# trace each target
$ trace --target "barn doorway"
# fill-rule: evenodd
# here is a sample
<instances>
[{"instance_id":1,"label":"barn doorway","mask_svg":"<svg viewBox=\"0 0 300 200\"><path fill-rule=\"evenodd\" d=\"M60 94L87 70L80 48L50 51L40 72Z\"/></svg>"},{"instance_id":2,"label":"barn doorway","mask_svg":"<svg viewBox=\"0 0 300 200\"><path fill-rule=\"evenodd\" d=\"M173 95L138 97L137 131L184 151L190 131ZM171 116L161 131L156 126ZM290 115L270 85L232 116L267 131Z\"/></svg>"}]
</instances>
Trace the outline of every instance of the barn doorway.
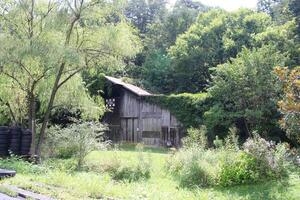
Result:
<instances>
[{"instance_id":1,"label":"barn doorway","mask_svg":"<svg viewBox=\"0 0 300 200\"><path fill-rule=\"evenodd\" d=\"M166 126L162 126L162 138L161 138L163 142L164 145L169 146L177 146L177 140L178 128L172 127L170 128Z\"/></svg>"},{"instance_id":2,"label":"barn doorway","mask_svg":"<svg viewBox=\"0 0 300 200\"><path fill-rule=\"evenodd\" d=\"M138 129L138 118L123 118L121 119L122 135L122 139L123 141L132 142L138 142L137 127Z\"/></svg>"},{"instance_id":3,"label":"barn doorway","mask_svg":"<svg viewBox=\"0 0 300 200\"><path fill-rule=\"evenodd\" d=\"M162 137L161 137L163 145L167 145L169 132L169 128L166 126L162 126Z\"/></svg>"}]
</instances>

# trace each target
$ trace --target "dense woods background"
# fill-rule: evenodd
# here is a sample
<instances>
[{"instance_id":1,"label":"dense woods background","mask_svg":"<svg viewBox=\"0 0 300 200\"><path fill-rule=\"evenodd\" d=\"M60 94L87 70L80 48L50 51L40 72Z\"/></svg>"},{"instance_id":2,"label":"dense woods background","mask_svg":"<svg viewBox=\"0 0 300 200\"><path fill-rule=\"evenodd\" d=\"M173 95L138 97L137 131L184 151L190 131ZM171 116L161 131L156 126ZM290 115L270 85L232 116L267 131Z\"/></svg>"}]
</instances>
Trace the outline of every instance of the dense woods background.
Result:
<instances>
[{"instance_id":1,"label":"dense woods background","mask_svg":"<svg viewBox=\"0 0 300 200\"><path fill-rule=\"evenodd\" d=\"M20 2L5 0L0 3L0 87L0 121L1 125L18 124L28 127L37 135L38 150L46 134L46 129L49 124L57 123L64 124L71 122L70 117L85 120L100 120L105 110L104 103L101 97L103 85L103 74L120 77L129 82L161 95L152 100L173 111L186 128L205 125L211 140L217 135L222 138L226 136L230 127L234 126L238 128L241 138L247 138L255 130L265 137L278 141L283 140L288 141L295 145L299 144L299 74L300 54L300 0L258 0L257 10L242 9L232 12L206 6L196 1L188 0L178 0L172 9L165 0L111 1L93 1L70 4L66 2L58 5L56 1L43 2L27 1ZM275 70L276 66L282 67L285 71Z\"/></svg>"}]
</instances>

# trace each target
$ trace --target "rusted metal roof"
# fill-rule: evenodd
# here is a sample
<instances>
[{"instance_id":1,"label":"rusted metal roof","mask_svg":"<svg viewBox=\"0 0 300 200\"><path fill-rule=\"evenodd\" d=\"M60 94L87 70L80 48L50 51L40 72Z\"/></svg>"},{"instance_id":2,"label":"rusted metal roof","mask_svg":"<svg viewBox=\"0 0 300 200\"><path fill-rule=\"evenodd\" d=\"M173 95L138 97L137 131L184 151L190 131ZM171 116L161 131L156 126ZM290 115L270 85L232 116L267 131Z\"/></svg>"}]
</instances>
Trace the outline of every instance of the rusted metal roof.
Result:
<instances>
[{"instance_id":1,"label":"rusted metal roof","mask_svg":"<svg viewBox=\"0 0 300 200\"><path fill-rule=\"evenodd\" d=\"M121 79L116 78L108 76L105 76L106 79L115 84L123 86L125 88L130 91L139 96L151 96L154 95L141 88L131 84L123 82Z\"/></svg>"}]
</instances>

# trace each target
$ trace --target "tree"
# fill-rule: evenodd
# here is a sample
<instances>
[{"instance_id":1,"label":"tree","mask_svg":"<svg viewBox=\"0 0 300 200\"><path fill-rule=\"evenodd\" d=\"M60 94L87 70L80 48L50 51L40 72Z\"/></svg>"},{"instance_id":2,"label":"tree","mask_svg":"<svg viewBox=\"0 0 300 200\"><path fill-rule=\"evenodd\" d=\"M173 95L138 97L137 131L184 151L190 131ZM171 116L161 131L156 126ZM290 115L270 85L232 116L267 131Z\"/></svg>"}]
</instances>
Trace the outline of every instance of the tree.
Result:
<instances>
[{"instance_id":1,"label":"tree","mask_svg":"<svg viewBox=\"0 0 300 200\"><path fill-rule=\"evenodd\" d=\"M291 0L291 3L290 1L289 7L292 13L295 18L297 25L297 30L296 32L298 36L299 41L300 39L300 0Z\"/></svg>"},{"instance_id":2,"label":"tree","mask_svg":"<svg viewBox=\"0 0 300 200\"><path fill-rule=\"evenodd\" d=\"M177 36L185 32L196 20L199 14L207 11L209 8L200 3L189 0L178 0L173 8L165 13L159 20L155 20L152 24L149 25L149 30L146 36L147 36L145 40L145 44L150 51L159 49L162 51L166 51L169 47L175 43Z\"/></svg>"},{"instance_id":3,"label":"tree","mask_svg":"<svg viewBox=\"0 0 300 200\"><path fill-rule=\"evenodd\" d=\"M81 79L80 72L95 67L100 68L116 61L121 61L126 57L133 57L139 49L139 44L137 38L125 21L121 13L122 9L122 5L117 1L81 0L50 0L46 1L24 0L16 1L2 1L0 5L0 17L1 29L0 38L1 42L0 55L1 76L8 78L25 96L24 100L28 105L27 114L29 121L29 126L35 137L35 121L37 110L35 106L37 99L42 101L44 107L41 114L41 128L38 136L36 145L32 144L35 153L39 156L42 145L46 136L46 129L52 111L55 107L56 103L56 97L65 95L67 90L69 89L67 85L72 79L77 78ZM39 99L37 95L42 93L43 99Z\"/></svg>"},{"instance_id":4,"label":"tree","mask_svg":"<svg viewBox=\"0 0 300 200\"><path fill-rule=\"evenodd\" d=\"M155 20L159 20L159 16L160 18L166 11L166 7L167 1L165 0L149 0L151 1L143 0L129 0L128 3L125 13L126 16L129 20L140 32L142 36L142 38L146 32L147 34L148 30L148 26L154 22Z\"/></svg>"},{"instance_id":5,"label":"tree","mask_svg":"<svg viewBox=\"0 0 300 200\"><path fill-rule=\"evenodd\" d=\"M212 81L211 86L208 90L214 101L214 103L210 110L205 113L206 123L207 127L211 130L220 130L222 131L228 129L232 124L236 124L238 128L240 128L244 136L248 137L254 130L258 130L262 133L267 133L269 134L272 128L276 127L276 101L279 96L280 88L278 84L276 84L276 77L273 72L274 66L284 64L286 58L278 52L271 46L265 46L261 48L252 50L244 49L238 54L237 58L232 59L226 63L218 66L215 71Z\"/></svg>"},{"instance_id":6,"label":"tree","mask_svg":"<svg viewBox=\"0 0 300 200\"><path fill-rule=\"evenodd\" d=\"M279 109L283 115L283 117L280 121L280 124L284 130L285 129L288 137L294 141L300 143L300 87L300 66L290 70L286 67L276 67L274 71L283 85L283 89L284 93L281 100L278 103Z\"/></svg>"},{"instance_id":7,"label":"tree","mask_svg":"<svg viewBox=\"0 0 300 200\"><path fill-rule=\"evenodd\" d=\"M272 26L268 27L265 31L257 34L253 37L254 41L253 42L254 46L259 47L265 45L270 45L272 46L281 53L285 55L289 58L286 64L290 66L297 66L300 61L299 52L300 54L300 43L298 42L296 36L295 38L296 25L294 21L290 21L282 25L276 26Z\"/></svg>"},{"instance_id":8,"label":"tree","mask_svg":"<svg viewBox=\"0 0 300 200\"><path fill-rule=\"evenodd\" d=\"M177 38L175 45L171 46L169 50L169 54L172 60L172 73L174 76L173 84L176 89L175 92L198 92L206 88L210 78L210 68L226 62L229 58L233 58L241 51L243 47L252 48L254 47L254 36L259 33L263 32L268 27L272 26L272 22L270 17L263 13L259 13L249 10L240 10L236 12L228 12L221 10L213 10L201 14L193 25L183 34Z\"/></svg>"},{"instance_id":9,"label":"tree","mask_svg":"<svg viewBox=\"0 0 300 200\"><path fill-rule=\"evenodd\" d=\"M143 40L144 48L137 58L134 65L127 69L127 73L136 80L136 84L141 84L146 88L155 92L166 93L173 90L172 83L170 82L172 74L170 68L170 59L166 52L168 48L175 43L177 36L185 32L196 19L199 13L204 12L208 9L200 3L189 0L178 0L172 9L161 8L154 16L152 21L148 23L146 32L145 30L142 36Z\"/></svg>"},{"instance_id":10,"label":"tree","mask_svg":"<svg viewBox=\"0 0 300 200\"><path fill-rule=\"evenodd\" d=\"M171 75L170 73L169 75L169 69L171 60L167 55L162 52L162 50L156 50L158 51L153 51L149 53L141 69L141 74L140 74L142 82L142 85L149 90L156 92L166 93L166 91L169 91L171 86L170 87L169 79Z\"/></svg>"},{"instance_id":11,"label":"tree","mask_svg":"<svg viewBox=\"0 0 300 200\"><path fill-rule=\"evenodd\" d=\"M288 21L292 20L292 14L290 8L289 10L289 5L291 1L292 0L259 0L257 4L258 11L261 11L266 13L270 15L274 21L278 23L279 24L283 24L287 22Z\"/></svg>"}]
</instances>

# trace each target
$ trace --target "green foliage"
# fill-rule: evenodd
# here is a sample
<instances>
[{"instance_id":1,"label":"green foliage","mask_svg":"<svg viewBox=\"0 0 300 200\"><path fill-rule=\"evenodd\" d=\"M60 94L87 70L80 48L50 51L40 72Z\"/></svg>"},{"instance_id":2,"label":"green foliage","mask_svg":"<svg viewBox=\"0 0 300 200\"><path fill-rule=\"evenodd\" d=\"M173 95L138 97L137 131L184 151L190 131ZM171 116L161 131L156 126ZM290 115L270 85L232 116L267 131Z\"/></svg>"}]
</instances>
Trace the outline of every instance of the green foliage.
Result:
<instances>
[{"instance_id":1,"label":"green foliage","mask_svg":"<svg viewBox=\"0 0 300 200\"><path fill-rule=\"evenodd\" d=\"M166 1L158 0L150 1L141 0L137 1L129 1L126 11L126 15L136 28L140 30L140 35L142 39L144 47L143 51L135 58L134 63L129 63L126 72L129 76L134 78L137 85L142 85L149 90L162 93L169 93L174 91L172 75L173 73L170 66L170 58L167 54L167 49L175 43L177 37L188 29L192 23L196 21L198 14L207 10L207 7L196 1L192 0L178 0L172 9L167 8Z\"/></svg>"},{"instance_id":2,"label":"green foliage","mask_svg":"<svg viewBox=\"0 0 300 200\"><path fill-rule=\"evenodd\" d=\"M207 12L208 8L200 2L192 0L177 0L173 8L165 11L162 16L159 17L159 20L155 20L153 23L148 26L149 29L146 35L145 44L150 51L159 49L164 52L172 45L174 44L178 36L183 33L196 21L197 17L200 13Z\"/></svg>"},{"instance_id":3,"label":"green foliage","mask_svg":"<svg viewBox=\"0 0 300 200\"><path fill-rule=\"evenodd\" d=\"M23 124L27 122L35 138L36 120L40 120L43 124L37 139L37 146L32 145L32 151L39 155L41 146L44 142L46 129L50 114L55 108L62 107L72 110L80 110L82 119L87 120L98 120L103 111L104 104L100 98L91 97L82 78L81 71L88 71L93 68L102 71L124 68L125 60L132 59L141 49L140 41L135 30L125 21L123 16L124 5L123 1L108 1L104 0L94 1L83 1L75 0L71 3L67 1L54 1L50 0L38 1L26 0L22 1L0 1L0 24L1 28L0 39L0 79L4 77L5 81L0 80L1 94L13 93L4 99L5 112L11 115L10 120Z\"/></svg>"},{"instance_id":4,"label":"green foliage","mask_svg":"<svg viewBox=\"0 0 300 200\"><path fill-rule=\"evenodd\" d=\"M81 169L84 163L86 155L92 151L98 149L105 148L109 143L102 142L102 138L103 134L106 129L106 127L101 124L93 122L78 122L71 125L65 128L53 127L49 129L49 136L47 140L47 144L44 150L46 155L54 157L63 158L67 158L74 157L77 161L77 168Z\"/></svg>"},{"instance_id":5,"label":"green foliage","mask_svg":"<svg viewBox=\"0 0 300 200\"><path fill-rule=\"evenodd\" d=\"M166 1L162 0L154 0L150 1L142 0L129 0L128 3L125 13L126 16L133 25L137 28L138 28L141 34L146 34L149 29L149 25L151 25L155 20L159 20L166 11Z\"/></svg>"},{"instance_id":6,"label":"green foliage","mask_svg":"<svg viewBox=\"0 0 300 200\"><path fill-rule=\"evenodd\" d=\"M69 173L74 173L78 169L78 165L77 160L72 158L71 159L67 158L69 159L62 158L64 159L50 158L46 160L43 160L42 165L43 166L49 170L53 171L57 171Z\"/></svg>"},{"instance_id":7,"label":"green foliage","mask_svg":"<svg viewBox=\"0 0 300 200\"><path fill-rule=\"evenodd\" d=\"M221 140L217 134L215 138L213 141L214 147L217 148L223 148L224 146L224 141L222 139Z\"/></svg>"},{"instance_id":8,"label":"green foliage","mask_svg":"<svg viewBox=\"0 0 300 200\"><path fill-rule=\"evenodd\" d=\"M219 184L223 186L236 185L242 184L253 183L257 182L263 178L264 177L260 177L261 174L259 172L258 165L257 167L258 162L255 157L252 156L243 152L241 153L240 153L235 162L226 162L223 164L219 179Z\"/></svg>"},{"instance_id":9,"label":"green foliage","mask_svg":"<svg viewBox=\"0 0 300 200\"><path fill-rule=\"evenodd\" d=\"M198 186L203 187L213 185L229 186L234 185L248 184L266 181L271 179L286 178L291 165L289 150L285 144L275 144L267 141L257 135L253 138L249 138L244 144L242 150L235 146L237 140L235 136L235 130L231 129L231 136L225 139L226 143L225 148L205 149L194 146L188 148L184 148L170 157L166 164L167 169L179 182L182 187ZM215 142L215 146L222 147L219 143Z\"/></svg>"},{"instance_id":10,"label":"green foliage","mask_svg":"<svg viewBox=\"0 0 300 200\"><path fill-rule=\"evenodd\" d=\"M166 164L166 168L169 173L174 176L175 179L179 181L180 185L183 187L191 187L198 186L203 187L215 185L217 184L217 177L218 177L221 165L220 160L226 157L233 158L236 153L234 152L227 152L223 150L217 150L209 149L205 150L201 148L194 147L190 148L182 149L180 151L173 155L167 160Z\"/></svg>"},{"instance_id":11,"label":"green foliage","mask_svg":"<svg viewBox=\"0 0 300 200\"><path fill-rule=\"evenodd\" d=\"M45 173L46 169L38 165L33 164L29 162L25 161L21 158L17 156L13 155L9 156L11 157L5 158L1 158L0 161L0 168L11 170L15 170L17 173L28 174L38 174Z\"/></svg>"},{"instance_id":12,"label":"green foliage","mask_svg":"<svg viewBox=\"0 0 300 200\"><path fill-rule=\"evenodd\" d=\"M209 95L206 93L200 93L194 94L186 93L181 93L183 94L160 95L155 96L151 97L146 97L146 100L153 103L157 104L165 108L170 110L172 114L174 114L179 121L186 127L197 127L203 122L202 120L202 116L203 114L208 108L210 100Z\"/></svg>"},{"instance_id":13,"label":"green foliage","mask_svg":"<svg viewBox=\"0 0 300 200\"><path fill-rule=\"evenodd\" d=\"M300 67L296 67L292 70L288 70L288 68L276 67L274 71L277 75L282 84L283 88L283 94L278 104L279 109L283 115L283 117L280 121L281 127L286 130L287 137L289 137L295 143L300 143L300 137L299 133L300 125L300 101L299 97L300 91Z\"/></svg>"},{"instance_id":14,"label":"green foliage","mask_svg":"<svg viewBox=\"0 0 300 200\"><path fill-rule=\"evenodd\" d=\"M210 78L210 68L223 63L234 57L241 51L243 47L251 48L255 46L253 37L257 34L263 32L267 27L272 26L271 18L267 15L262 13L258 13L248 10L240 10L236 12L226 12L222 10L211 10L211 11L201 14L195 23L190 27L188 31L178 37L174 46L170 47L169 52L173 62L172 64L174 79L174 91L180 92L184 91L193 92L198 92L205 88Z\"/></svg>"},{"instance_id":15,"label":"green foliage","mask_svg":"<svg viewBox=\"0 0 300 200\"><path fill-rule=\"evenodd\" d=\"M148 56L146 58L141 69L142 82L145 88L146 88L153 91L163 92L168 91L169 85L168 80L168 72L171 60L170 60L169 56L164 54L161 50L155 50L157 51L150 52Z\"/></svg>"},{"instance_id":16,"label":"green foliage","mask_svg":"<svg viewBox=\"0 0 300 200\"><path fill-rule=\"evenodd\" d=\"M253 138L249 138L243 145L243 148L245 152L253 156L258 161L257 165L260 171L260 176L268 178L280 178L286 176L291 164L289 156L290 156L290 152L287 144L281 143L276 145L271 141L267 141L259 136L255 131Z\"/></svg>"},{"instance_id":17,"label":"green foliage","mask_svg":"<svg viewBox=\"0 0 300 200\"><path fill-rule=\"evenodd\" d=\"M228 129L232 124L236 124L241 130L245 134L249 136L250 132L257 129L267 133L276 127L276 115L277 111L276 106L276 99L279 96L280 88L273 71L274 66L279 65L284 63L285 57L269 46L266 46L259 49L256 49L252 51L245 49L233 60L217 67L214 74L211 86L208 91L213 100L213 106L204 114L205 118L205 125L212 131L219 135L224 135L224 130Z\"/></svg>"},{"instance_id":18,"label":"green foliage","mask_svg":"<svg viewBox=\"0 0 300 200\"><path fill-rule=\"evenodd\" d=\"M265 12L271 16L273 20L277 23L282 24L290 20L292 20L292 16L291 12L289 8L289 3L290 5L291 0L259 0L257 3L258 11L262 11Z\"/></svg>"},{"instance_id":19,"label":"green foliage","mask_svg":"<svg viewBox=\"0 0 300 200\"><path fill-rule=\"evenodd\" d=\"M295 16L295 20L297 25L296 33L298 37L299 40L300 38L300 7L299 0L291 0L290 5L289 3L289 8L291 11L294 18Z\"/></svg>"},{"instance_id":20,"label":"green foliage","mask_svg":"<svg viewBox=\"0 0 300 200\"><path fill-rule=\"evenodd\" d=\"M126 180L130 182L135 181L137 181L143 179L149 179L150 177L150 170L148 166L142 165L140 165L136 166L120 166L116 168L112 168L108 171L114 180Z\"/></svg>"},{"instance_id":21,"label":"green foliage","mask_svg":"<svg viewBox=\"0 0 300 200\"><path fill-rule=\"evenodd\" d=\"M165 174L164 166L166 159L171 155L163 152L149 152L142 153L151 158L151 176L148 180L134 182L124 181L116 181L110 177L109 173L97 173L93 170L85 171L67 171L68 167L72 168L76 167L76 160L73 165L69 163L69 160L63 160L53 159L51 163L45 162L41 165L48 169L46 173L24 173L19 172L15 177L1 180L1 184L6 185L13 185L20 188L48 196L54 199L68 199L73 200L110 198L117 199L167 199L172 193L172 200L180 200L185 199L194 200L214 198L220 200L244 199L247 200L255 199L276 200L284 199L295 200L299 199L299 190L300 183L298 171L291 173L288 179L282 180L270 180L259 183L248 185L239 185L232 187L211 187L207 188L193 187L184 188L180 187L176 180ZM111 160L116 156L123 162L131 162L137 164L140 152L137 152L132 149L112 151L95 151L88 155L87 160L94 163L94 167L106 163L107 160ZM217 155L213 151L207 158ZM212 170L218 166L214 164ZM230 155L234 160L236 156ZM67 167L61 167L64 163ZM124 149L121 145L119 149ZM182 153L182 158L186 155ZM59 166L59 168L54 167Z\"/></svg>"},{"instance_id":22,"label":"green foliage","mask_svg":"<svg viewBox=\"0 0 300 200\"><path fill-rule=\"evenodd\" d=\"M229 131L227 137L225 139L225 148L230 150L234 150L238 151L239 149L239 142L238 129L234 126L233 126L229 128Z\"/></svg>"},{"instance_id":23,"label":"green foliage","mask_svg":"<svg viewBox=\"0 0 300 200\"><path fill-rule=\"evenodd\" d=\"M238 156L235 160L223 161L222 165L222 169L220 173L219 180L219 184L223 186L235 185L249 183L254 183L264 181L270 179L275 179L282 178L286 177L291 164L288 157L289 155L288 150L285 144L278 144L276 145L269 142L260 137L256 133L252 139L248 139L243 145L244 149Z\"/></svg>"},{"instance_id":24,"label":"green foliage","mask_svg":"<svg viewBox=\"0 0 300 200\"><path fill-rule=\"evenodd\" d=\"M269 45L273 46L276 50L284 55L288 58L286 61L286 65L295 67L300 61L299 56L298 56L300 52L299 47L300 47L296 37L295 38L296 25L294 21L289 21L284 24L273 27L267 27L264 32L259 33L254 36L253 35L254 41L252 42L256 45L254 46L260 47L264 45Z\"/></svg>"},{"instance_id":25,"label":"green foliage","mask_svg":"<svg viewBox=\"0 0 300 200\"><path fill-rule=\"evenodd\" d=\"M208 147L207 129L205 126L201 126L200 128L189 128L187 131L187 135L182 141L184 147L191 147L196 146L194 147L204 148L204 149Z\"/></svg>"},{"instance_id":26,"label":"green foliage","mask_svg":"<svg viewBox=\"0 0 300 200\"><path fill-rule=\"evenodd\" d=\"M97 173L102 173L106 172L109 173L112 178L113 179L119 181L126 181L131 182L149 179L151 175L151 167L150 158L147 159L143 154L142 151L142 147L138 149L137 162L133 162L129 160L123 160L119 155L118 157L117 152L114 152L113 156L104 160L99 163L99 162L90 161L86 163L85 168L90 171L99 172Z\"/></svg>"}]
</instances>

